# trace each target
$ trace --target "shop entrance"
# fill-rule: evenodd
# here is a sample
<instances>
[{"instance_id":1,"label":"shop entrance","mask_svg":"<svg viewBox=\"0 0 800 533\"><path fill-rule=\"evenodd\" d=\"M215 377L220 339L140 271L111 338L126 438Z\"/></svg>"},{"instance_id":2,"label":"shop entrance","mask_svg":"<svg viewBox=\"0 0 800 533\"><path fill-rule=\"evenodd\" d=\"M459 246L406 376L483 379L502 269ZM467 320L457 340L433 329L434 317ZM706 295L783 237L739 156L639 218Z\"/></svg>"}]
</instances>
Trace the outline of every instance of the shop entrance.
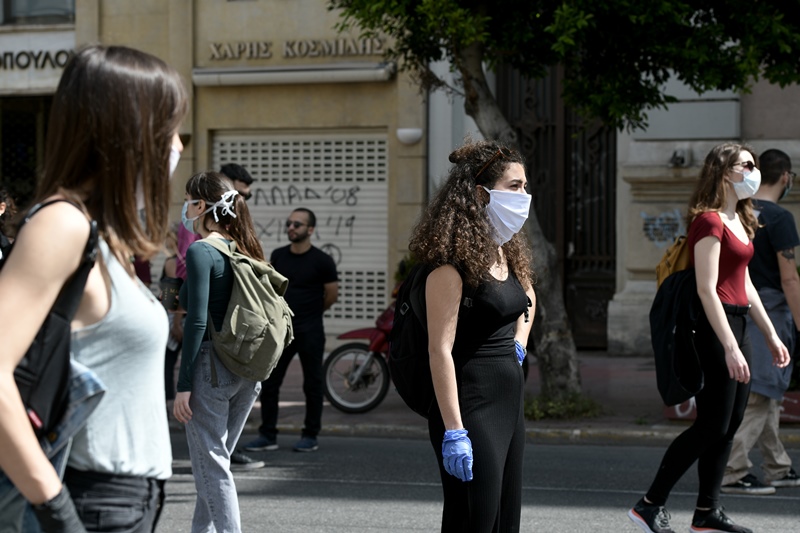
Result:
<instances>
[{"instance_id":1,"label":"shop entrance","mask_svg":"<svg viewBox=\"0 0 800 533\"><path fill-rule=\"evenodd\" d=\"M51 96L0 97L0 185L8 189L20 208L26 207L33 198L36 186L38 173L42 166L46 126L52 100Z\"/></svg>"}]
</instances>

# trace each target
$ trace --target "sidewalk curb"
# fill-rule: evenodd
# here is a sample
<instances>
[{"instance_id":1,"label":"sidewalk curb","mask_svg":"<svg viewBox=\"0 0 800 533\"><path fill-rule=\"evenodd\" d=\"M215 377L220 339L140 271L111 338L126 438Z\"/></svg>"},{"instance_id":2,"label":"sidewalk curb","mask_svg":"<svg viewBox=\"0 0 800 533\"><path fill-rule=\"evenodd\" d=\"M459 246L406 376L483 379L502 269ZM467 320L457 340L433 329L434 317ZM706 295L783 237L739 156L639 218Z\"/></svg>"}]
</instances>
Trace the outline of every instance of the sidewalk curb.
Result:
<instances>
[{"instance_id":1,"label":"sidewalk curb","mask_svg":"<svg viewBox=\"0 0 800 533\"><path fill-rule=\"evenodd\" d=\"M640 429L606 428L581 428L577 427L553 428L545 428L527 427L526 432L527 439L532 441L556 443L601 444L651 445L658 443L669 443L689 426L674 426L656 425ZM336 424L323 426L321 436L358 436L363 437L428 439L427 425L394 425L365 423L363 424ZM781 440L787 445L800 448L800 428L780 429ZM303 425L289 424L279 424L278 428L282 433L299 434ZM259 425L247 423L245 433L256 433Z\"/></svg>"}]
</instances>

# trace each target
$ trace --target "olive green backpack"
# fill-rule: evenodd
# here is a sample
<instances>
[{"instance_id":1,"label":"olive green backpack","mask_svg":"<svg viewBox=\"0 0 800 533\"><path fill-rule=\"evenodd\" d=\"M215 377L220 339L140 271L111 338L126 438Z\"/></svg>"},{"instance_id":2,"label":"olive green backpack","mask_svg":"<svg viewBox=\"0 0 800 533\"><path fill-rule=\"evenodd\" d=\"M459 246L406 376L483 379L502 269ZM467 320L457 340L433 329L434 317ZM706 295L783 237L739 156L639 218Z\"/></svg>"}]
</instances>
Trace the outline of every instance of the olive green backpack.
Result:
<instances>
[{"instance_id":1,"label":"olive green backpack","mask_svg":"<svg viewBox=\"0 0 800 533\"><path fill-rule=\"evenodd\" d=\"M221 239L207 238L202 240L228 257L234 276L234 283L221 331L216 331L209 317L209 328L215 352L226 368L238 376L255 381L263 381L268 377L277 363L283 351L293 341L292 312L283 296L288 285L288 279L279 273L267 262L257 260L236 251L236 243L231 241L228 246ZM212 364L212 384L216 383L216 372Z\"/></svg>"}]
</instances>

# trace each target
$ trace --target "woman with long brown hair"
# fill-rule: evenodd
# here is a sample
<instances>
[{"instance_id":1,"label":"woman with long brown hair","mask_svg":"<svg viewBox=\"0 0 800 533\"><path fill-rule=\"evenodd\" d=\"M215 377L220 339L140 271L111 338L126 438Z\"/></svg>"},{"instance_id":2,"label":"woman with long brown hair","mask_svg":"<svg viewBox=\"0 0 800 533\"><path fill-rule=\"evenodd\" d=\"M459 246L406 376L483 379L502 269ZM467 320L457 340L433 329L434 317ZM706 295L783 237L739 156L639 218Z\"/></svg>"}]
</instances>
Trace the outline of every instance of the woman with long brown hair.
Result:
<instances>
[{"instance_id":1,"label":"woman with long brown hair","mask_svg":"<svg viewBox=\"0 0 800 533\"><path fill-rule=\"evenodd\" d=\"M191 243L186 254L187 278L180 291L180 303L187 311L177 392L173 408L176 419L185 424L197 495L191 532L219 531L232 532L242 531L237 493L230 469L230 459L252 407L261 389L261 382L245 379L228 370L214 352L208 327L221 331L233 287L234 277L228 258L212 245L202 240ZM199 234L205 239L219 239L225 243L236 242L236 250L254 259L264 261L264 255L245 201L225 175L210 171L197 174L188 181L181 222L189 232Z\"/></svg>"},{"instance_id":2,"label":"woman with long brown hair","mask_svg":"<svg viewBox=\"0 0 800 533\"><path fill-rule=\"evenodd\" d=\"M696 396L697 417L692 425L675 439L668 448L648 492L627 514L646 533L671 533L669 514L664 506L674 485L694 463L698 462L699 490L691 528L692 532L718 532L753 533L750 529L735 524L723 513L719 499L721 484L734 437L743 417L749 393L749 373L750 344L746 329L746 316L748 312L766 340L777 366L784 367L789 363L789 354L776 332L750 279L748 265L753 253L752 240L758 225L750 199L760 186L760 175L753 150L740 144L724 143L713 148L707 156L689 206L687 217L689 247L697 281L697 291L702 307L695 334L695 345L704 377L703 389Z\"/></svg>"},{"instance_id":3,"label":"woman with long brown hair","mask_svg":"<svg viewBox=\"0 0 800 533\"><path fill-rule=\"evenodd\" d=\"M183 148L177 132L189 104L179 74L160 59L140 51L124 47L91 46L78 51L65 68L54 96L47 133L44 167L34 202L42 207L22 226L0 275L0 336L4 339L0 359L0 468L33 507L45 531L81 531L74 509L88 531L118 530L152 532L163 500L163 483L171 474L171 451L162 384L167 322L163 307L134 275L133 255L148 259L161 249L168 222L169 180ZM14 381L14 369L25 354L65 283L81 264L90 231L90 219L95 221L100 235L97 259L89 275L72 327L72 361L90 369L106 390L103 398L73 440L62 485L59 473L39 446ZM9 506L0 505L0 519L19 520L2 513L12 512Z\"/></svg>"},{"instance_id":4,"label":"woman with long brown hair","mask_svg":"<svg viewBox=\"0 0 800 533\"><path fill-rule=\"evenodd\" d=\"M533 318L534 296L530 248L521 230L531 207L522 155L493 141L467 142L449 155L453 164L448 177L414 229L409 248L415 259L433 268L426 281L426 298L430 363L436 399L428 417L430 439L439 462L444 496L442 532L519 532L525 431L523 415L523 373L521 366ZM459 318L462 297L469 293L471 311Z\"/></svg>"}]
</instances>

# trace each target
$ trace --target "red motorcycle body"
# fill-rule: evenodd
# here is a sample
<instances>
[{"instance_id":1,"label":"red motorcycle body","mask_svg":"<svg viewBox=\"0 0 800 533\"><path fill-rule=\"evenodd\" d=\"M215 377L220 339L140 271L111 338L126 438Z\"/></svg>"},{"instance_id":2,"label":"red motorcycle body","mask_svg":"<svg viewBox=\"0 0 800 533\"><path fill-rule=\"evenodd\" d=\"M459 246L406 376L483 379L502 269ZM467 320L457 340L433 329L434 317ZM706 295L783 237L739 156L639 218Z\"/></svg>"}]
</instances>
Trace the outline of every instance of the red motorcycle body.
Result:
<instances>
[{"instance_id":1,"label":"red motorcycle body","mask_svg":"<svg viewBox=\"0 0 800 533\"><path fill-rule=\"evenodd\" d=\"M369 342L369 350L384 355L384 358L388 354L389 342L389 335L391 331L394 319L395 305L394 300L376 320L375 327L355 329L341 334L336 337L339 339L367 339Z\"/></svg>"}]
</instances>

